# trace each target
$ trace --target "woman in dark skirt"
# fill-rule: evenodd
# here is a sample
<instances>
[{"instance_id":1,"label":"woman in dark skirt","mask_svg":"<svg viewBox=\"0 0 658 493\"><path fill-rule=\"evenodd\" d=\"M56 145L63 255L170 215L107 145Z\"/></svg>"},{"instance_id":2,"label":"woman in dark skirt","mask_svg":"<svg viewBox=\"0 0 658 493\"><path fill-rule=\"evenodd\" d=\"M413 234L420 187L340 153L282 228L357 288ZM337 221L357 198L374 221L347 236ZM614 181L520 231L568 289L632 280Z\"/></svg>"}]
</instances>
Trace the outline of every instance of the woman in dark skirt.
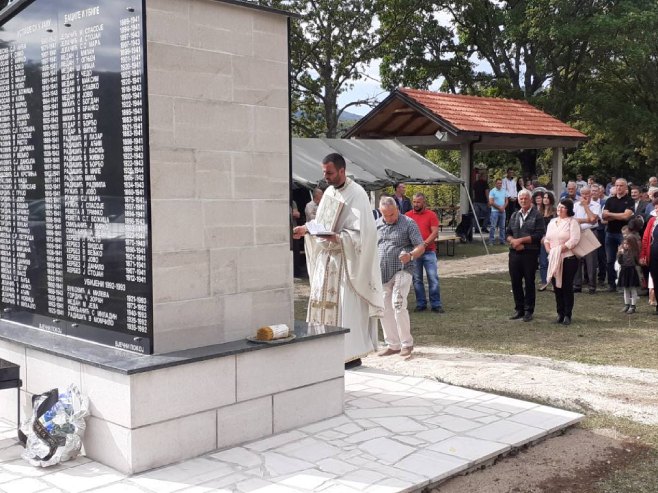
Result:
<instances>
[{"instance_id":1,"label":"woman in dark skirt","mask_svg":"<svg viewBox=\"0 0 658 493\"><path fill-rule=\"evenodd\" d=\"M651 212L651 216L648 222L644 232L640 257L640 263L649 267L650 275L653 281L654 289L658 288L658 201L658 191L653 196L654 211ZM658 316L658 304L654 313Z\"/></svg>"}]
</instances>

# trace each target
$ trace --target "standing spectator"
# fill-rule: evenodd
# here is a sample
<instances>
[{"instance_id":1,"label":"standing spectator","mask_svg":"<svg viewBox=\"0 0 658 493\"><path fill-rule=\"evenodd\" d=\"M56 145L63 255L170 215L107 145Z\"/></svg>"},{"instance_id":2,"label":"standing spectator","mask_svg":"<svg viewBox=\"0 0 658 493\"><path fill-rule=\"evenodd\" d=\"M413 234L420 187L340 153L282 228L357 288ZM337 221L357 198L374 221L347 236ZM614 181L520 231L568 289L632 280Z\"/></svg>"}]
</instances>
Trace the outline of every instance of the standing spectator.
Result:
<instances>
[{"instance_id":1,"label":"standing spectator","mask_svg":"<svg viewBox=\"0 0 658 493\"><path fill-rule=\"evenodd\" d=\"M532 194L527 190L521 190L518 195L518 201L521 208L511 216L506 232L507 240L510 246L509 255L509 269L515 305L515 313L509 320L523 319L524 323L533 320L536 296L535 287L535 278L537 270L540 242L546 232L544 220L537 208L532 206Z\"/></svg>"},{"instance_id":2,"label":"standing spectator","mask_svg":"<svg viewBox=\"0 0 658 493\"><path fill-rule=\"evenodd\" d=\"M423 271L427 273L429 299L432 312L445 313L441 302L435 241L439 231L439 223L437 215L426 207L426 196L421 193L416 193L413 197L413 210L405 214L415 221L420 231L425 249L424 253L414 261L413 281L416 298L416 306L415 311L419 312L427 310L427 300L423 280Z\"/></svg>"},{"instance_id":3,"label":"standing spectator","mask_svg":"<svg viewBox=\"0 0 658 493\"><path fill-rule=\"evenodd\" d=\"M518 190L517 186L518 186L517 180L514 176L514 171L512 168L508 168L506 173L506 177L502 181L502 188L506 191L508 200L506 207L506 214L508 218L512 216L510 215L518 208L517 201Z\"/></svg>"},{"instance_id":4,"label":"standing spectator","mask_svg":"<svg viewBox=\"0 0 658 493\"><path fill-rule=\"evenodd\" d=\"M644 266L648 266L654 292L658 286L658 198L658 191L653 196L652 204L654 207L644 232L640 257L640 263ZM658 316L658 303L654 314Z\"/></svg>"},{"instance_id":5,"label":"standing spectator","mask_svg":"<svg viewBox=\"0 0 658 493\"><path fill-rule=\"evenodd\" d=\"M610 182L606 185L605 191L605 195L609 197L615 193L610 190L615 186L615 184L617 179L615 176L611 176Z\"/></svg>"},{"instance_id":6,"label":"standing spectator","mask_svg":"<svg viewBox=\"0 0 658 493\"><path fill-rule=\"evenodd\" d=\"M598 223L599 216L601 212L600 205L591 199L591 190L589 186L585 186L581 188L581 200L574 204L574 218L579 224L582 231L595 229ZM594 294L596 291L596 272L598 261L598 251L594 250L578 260L578 267L574 282L574 292L582 292L583 279L586 274L589 285L589 294Z\"/></svg>"},{"instance_id":7,"label":"standing spectator","mask_svg":"<svg viewBox=\"0 0 658 493\"><path fill-rule=\"evenodd\" d=\"M555 195L550 191L546 191L543 200L542 214L546 228L551 220L557 216L555 204ZM548 254L545 248L541 247L539 251L539 268L541 284L539 290L544 292L547 288L548 284L547 278L548 262Z\"/></svg>"},{"instance_id":8,"label":"standing spectator","mask_svg":"<svg viewBox=\"0 0 658 493\"><path fill-rule=\"evenodd\" d=\"M649 201L645 208L644 217L645 223L647 223L652 215L654 210L653 203L653 199L655 195L658 191L658 186L656 187L650 187L647 194L649 198Z\"/></svg>"},{"instance_id":9,"label":"standing spectator","mask_svg":"<svg viewBox=\"0 0 658 493\"><path fill-rule=\"evenodd\" d=\"M617 277L614 265L616 259L617 251L622 241L621 228L626 225L633 214L634 202L628 194L628 189L627 180L620 178L615 181L615 195L609 197L606 202L602 214L602 218L607 224L605 243L607 263L608 292L616 292L616 287L615 283Z\"/></svg>"},{"instance_id":10,"label":"standing spectator","mask_svg":"<svg viewBox=\"0 0 658 493\"><path fill-rule=\"evenodd\" d=\"M413 339L411 333L409 314L407 308L407 298L411 285L414 266L412 261L422 256L425 250L422 237L416 223L410 218L401 214L393 198L383 197L380 202L380 209L382 216L376 223L378 238L378 250L382 283L384 290L384 313L381 322L387 347L377 354L381 357L399 353L404 358L410 357L413 350Z\"/></svg>"},{"instance_id":11,"label":"standing spectator","mask_svg":"<svg viewBox=\"0 0 658 493\"><path fill-rule=\"evenodd\" d=\"M307 223L315 218L317 213L318 206L322 197L323 193L322 188L315 188L313 191L312 201L308 202L305 208L305 214Z\"/></svg>"},{"instance_id":12,"label":"standing spectator","mask_svg":"<svg viewBox=\"0 0 658 493\"><path fill-rule=\"evenodd\" d=\"M655 176L653 176L649 178L648 183L648 187L658 187L658 178Z\"/></svg>"},{"instance_id":13,"label":"standing spectator","mask_svg":"<svg viewBox=\"0 0 658 493\"><path fill-rule=\"evenodd\" d=\"M597 180L595 175L590 175L588 178L587 183L590 188L595 184Z\"/></svg>"},{"instance_id":14,"label":"standing spectator","mask_svg":"<svg viewBox=\"0 0 658 493\"><path fill-rule=\"evenodd\" d=\"M483 233L488 232L489 222L489 205L488 207L489 185L487 179L487 169L481 169L478 174L478 177L472 185L473 191L473 203L475 215L479 223Z\"/></svg>"},{"instance_id":15,"label":"standing spectator","mask_svg":"<svg viewBox=\"0 0 658 493\"><path fill-rule=\"evenodd\" d=\"M576 176L576 182L578 194L580 192L581 188L587 185L587 182L583 180L583 177L581 173L578 173Z\"/></svg>"},{"instance_id":16,"label":"standing spectator","mask_svg":"<svg viewBox=\"0 0 658 493\"><path fill-rule=\"evenodd\" d=\"M502 188L502 179L497 179L495 183L495 188L489 192L490 220L489 241L489 245L493 245L496 229L497 227L499 230L500 245L504 243L505 231L506 210L508 207L508 195L506 190Z\"/></svg>"},{"instance_id":17,"label":"standing spectator","mask_svg":"<svg viewBox=\"0 0 658 493\"><path fill-rule=\"evenodd\" d=\"M605 244L605 232L606 226L601 218L601 213L600 213L596 227L594 228L594 232L601 246L597 250L597 271L598 283L604 286L606 277L607 267ZM604 189L602 185L598 184L591 185L591 199L599 204L601 212L606 202L606 198L604 195Z\"/></svg>"},{"instance_id":18,"label":"standing spectator","mask_svg":"<svg viewBox=\"0 0 658 493\"><path fill-rule=\"evenodd\" d=\"M543 190L537 190L533 192L532 199L532 203L537 209L543 217L543 200L545 193Z\"/></svg>"},{"instance_id":19,"label":"standing spectator","mask_svg":"<svg viewBox=\"0 0 658 493\"><path fill-rule=\"evenodd\" d=\"M572 313L574 304L573 281L577 270L578 262L572 250L580 240L580 228L578 224L573 218L574 214L573 203L570 199L562 199L557 207L557 218L550 222L544 242L544 246L549 254L548 278L552 280L555 295L557 316L555 323L571 325Z\"/></svg>"},{"instance_id":20,"label":"standing spectator","mask_svg":"<svg viewBox=\"0 0 658 493\"><path fill-rule=\"evenodd\" d=\"M634 205L633 210L633 216L639 216L637 215L644 217L646 208L650 204L642 199L642 192L640 187L634 184L631 188L631 197L633 200Z\"/></svg>"},{"instance_id":21,"label":"standing spectator","mask_svg":"<svg viewBox=\"0 0 658 493\"><path fill-rule=\"evenodd\" d=\"M637 268L639 265L639 253L637 241L633 239L629 236L622 241L617 254L617 260L620 265L619 282L619 286L623 288L625 305L622 312L629 314L635 314L638 295L637 291L640 286L640 281Z\"/></svg>"},{"instance_id":22,"label":"standing spectator","mask_svg":"<svg viewBox=\"0 0 658 493\"><path fill-rule=\"evenodd\" d=\"M566 186L566 190L561 193L560 199L568 198L575 202L580 199L577 185L575 181L569 181Z\"/></svg>"},{"instance_id":23,"label":"standing spectator","mask_svg":"<svg viewBox=\"0 0 658 493\"><path fill-rule=\"evenodd\" d=\"M412 205L410 199L405 195L406 187L407 186L403 183L400 182L395 184L395 191L394 198L399 210L401 214L405 214L412 209Z\"/></svg>"}]
</instances>

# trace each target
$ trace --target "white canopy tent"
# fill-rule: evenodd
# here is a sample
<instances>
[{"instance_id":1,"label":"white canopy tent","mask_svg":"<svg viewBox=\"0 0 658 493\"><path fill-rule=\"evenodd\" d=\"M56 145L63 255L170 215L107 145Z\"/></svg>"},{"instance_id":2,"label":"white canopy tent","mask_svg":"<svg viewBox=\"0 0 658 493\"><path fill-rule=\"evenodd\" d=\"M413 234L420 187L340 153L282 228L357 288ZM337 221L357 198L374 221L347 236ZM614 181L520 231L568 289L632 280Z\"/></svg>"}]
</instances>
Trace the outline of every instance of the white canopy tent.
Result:
<instances>
[{"instance_id":1,"label":"white canopy tent","mask_svg":"<svg viewBox=\"0 0 658 493\"><path fill-rule=\"evenodd\" d=\"M317 186L322 180L321 160L330 153L340 153L347 161L347 174L368 191L378 190L402 180L407 183L428 184L450 183L458 185L464 183L460 179L431 162L394 139L368 140L354 139L292 138L292 173L293 181L302 186L309 188Z\"/></svg>"}]
</instances>

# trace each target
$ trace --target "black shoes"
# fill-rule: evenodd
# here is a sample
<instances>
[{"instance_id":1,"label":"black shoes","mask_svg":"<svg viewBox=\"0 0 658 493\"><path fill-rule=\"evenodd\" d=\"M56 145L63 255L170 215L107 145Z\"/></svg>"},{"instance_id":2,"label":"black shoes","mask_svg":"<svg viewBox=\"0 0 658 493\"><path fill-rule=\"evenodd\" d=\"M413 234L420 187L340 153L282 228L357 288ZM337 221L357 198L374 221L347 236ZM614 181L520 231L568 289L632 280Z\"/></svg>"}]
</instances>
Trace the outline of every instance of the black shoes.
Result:
<instances>
[{"instance_id":1,"label":"black shoes","mask_svg":"<svg viewBox=\"0 0 658 493\"><path fill-rule=\"evenodd\" d=\"M594 288L589 288L588 293L591 295L596 294L596 289Z\"/></svg>"},{"instance_id":2,"label":"black shoes","mask_svg":"<svg viewBox=\"0 0 658 493\"><path fill-rule=\"evenodd\" d=\"M425 307L416 307L414 310L414 312L422 312L427 310L427 308Z\"/></svg>"},{"instance_id":3,"label":"black shoes","mask_svg":"<svg viewBox=\"0 0 658 493\"><path fill-rule=\"evenodd\" d=\"M356 368L362 365L362 360L359 358L346 363L345 364L345 370Z\"/></svg>"},{"instance_id":4,"label":"black shoes","mask_svg":"<svg viewBox=\"0 0 658 493\"><path fill-rule=\"evenodd\" d=\"M636 307L633 305L631 305L626 312L626 313L630 315L630 314L634 314L636 311Z\"/></svg>"},{"instance_id":5,"label":"black shoes","mask_svg":"<svg viewBox=\"0 0 658 493\"><path fill-rule=\"evenodd\" d=\"M524 312L518 311L516 311L513 316L509 317L509 320L515 320L522 319L524 316Z\"/></svg>"},{"instance_id":6,"label":"black shoes","mask_svg":"<svg viewBox=\"0 0 658 493\"><path fill-rule=\"evenodd\" d=\"M441 307L435 307L431 309L432 312L439 313L445 313L445 310Z\"/></svg>"},{"instance_id":7,"label":"black shoes","mask_svg":"<svg viewBox=\"0 0 658 493\"><path fill-rule=\"evenodd\" d=\"M607 292L614 293L618 292L617 291L617 288L614 286L610 286L607 288Z\"/></svg>"},{"instance_id":8,"label":"black shoes","mask_svg":"<svg viewBox=\"0 0 658 493\"><path fill-rule=\"evenodd\" d=\"M571 324L571 317L565 316L562 322L563 325L567 326Z\"/></svg>"},{"instance_id":9,"label":"black shoes","mask_svg":"<svg viewBox=\"0 0 658 493\"><path fill-rule=\"evenodd\" d=\"M533 313L531 312L526 312L524 316L523 317L523 322L530 322L533 318Z\"/></svg>"},{"instance_id":10,"label":"black shoes","mask_svg":"<svg viewBox=\"0 0 658 493\"><path fill-rule=\"evenodd\" d=\"M627 303L621 311L623 313L627 313L629 311L630 307L629 303L628 305Z\"/></svg>"},{"instance_id":11,"label":"black shoes","mask_svg":"<svg viewBox=\"0 0 658 493\"><path fill-rule=\"evenodd\" d=\"M554 323L557 324L562 324L564 321L565 317L563 316L559 316L555 319Z\"/></svg>"},{"instance_id":12,"label":"black shoes","mask_svg":"<svg viewBox=\"0 0 658 493\"><path fill-rule=\"evenodd\" d=\"M574 288L573 292L576 293L580 293L582 292L582 288Z\"/></svg>"}]
</instances>

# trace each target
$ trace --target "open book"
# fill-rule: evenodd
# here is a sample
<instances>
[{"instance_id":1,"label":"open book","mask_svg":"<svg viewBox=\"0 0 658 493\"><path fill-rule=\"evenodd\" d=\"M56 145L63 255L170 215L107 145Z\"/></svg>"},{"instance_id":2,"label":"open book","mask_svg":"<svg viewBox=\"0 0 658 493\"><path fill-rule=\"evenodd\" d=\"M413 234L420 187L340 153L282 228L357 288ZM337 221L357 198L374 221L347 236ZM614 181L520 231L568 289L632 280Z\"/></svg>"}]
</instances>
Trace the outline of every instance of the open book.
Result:
<instances>
[{"instance_id":1,"label":"open book","mask_svg":"<svg viewBox=\"0 0 658 493\"><path fill-rule=\"evenodd\" d=\"M344 203L335 198L328 195L324 195L319 206L315 219L306 223L307 229L310 235L326 236L335 234L335 228Z\"/></svg>"}]
</instances>

